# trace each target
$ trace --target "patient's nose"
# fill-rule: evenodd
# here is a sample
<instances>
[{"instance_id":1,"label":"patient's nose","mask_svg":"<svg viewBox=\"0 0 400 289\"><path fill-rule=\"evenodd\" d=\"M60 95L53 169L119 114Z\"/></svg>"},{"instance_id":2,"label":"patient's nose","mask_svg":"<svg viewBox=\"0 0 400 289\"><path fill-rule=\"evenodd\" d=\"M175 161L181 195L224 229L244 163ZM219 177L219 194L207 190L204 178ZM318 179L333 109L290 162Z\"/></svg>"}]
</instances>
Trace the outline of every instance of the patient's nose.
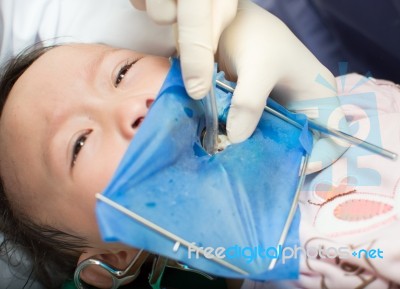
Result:
<instances>
[{"instance_id":1,"label":"patient's nose","mask_svg":"<svg viewBox=\"0 0 400 289\"><path fill-rule=\"evenodd\" d=\"M114 117L118 129L125 139L131 140L139 128L145 117L147 113L149 107L152 101L151 99L141 98L137 98L124 102L118 103L115 108L113 113L115 114Z\"/></svg>"}]
</instances>

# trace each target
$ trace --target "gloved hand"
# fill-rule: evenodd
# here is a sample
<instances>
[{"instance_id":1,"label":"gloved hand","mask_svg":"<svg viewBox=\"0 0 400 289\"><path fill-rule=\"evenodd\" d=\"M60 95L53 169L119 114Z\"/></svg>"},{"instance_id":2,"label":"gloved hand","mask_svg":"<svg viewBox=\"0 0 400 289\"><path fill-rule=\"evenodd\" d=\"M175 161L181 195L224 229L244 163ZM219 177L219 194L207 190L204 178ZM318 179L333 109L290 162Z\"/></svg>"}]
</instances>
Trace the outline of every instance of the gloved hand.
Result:
<instances>
[{"instance_id":1,"label":"gloved hand","mask_svg":"<svg viewBox=\"0 0 400 289\"><path fill-rule=\"evenodd\" d=\"M281 21L267 11L248 1L240 0L236 17L221 35L217 56L220 69L225 71L229 79L237 82L227 122L228 137L233 142L239 142L244 140L252 134L260 118L268 96L273 89L274 98L290 110L304 113L310 118L322 124L337 129L347 132L347 124L342 110L339 106L339 101L336 95L336 85L335 78L293 34ZM329 165L342 155L348 147L347 144L316 133L313 151L310 160L307 173L314 172Z\"/></svg>"},{"instance_id":2,"label":"gloved hand","mask_svg":"<svg viewBox=\"0 0 400 289\"><path fill-rule=\"evenodd\" d=\"M186 89L189 95L195 99L199 99L205 96L210 89L212 79L214 64L214 55L216 51L219 39L222 32L234 18L236 14L238 0L149 0L129 0L137 9L146 10L148 15L158 24L169 24L176 23L176 27L177 48L180 54L180 58L183 77Z\"/></svg>"}]
</instances>

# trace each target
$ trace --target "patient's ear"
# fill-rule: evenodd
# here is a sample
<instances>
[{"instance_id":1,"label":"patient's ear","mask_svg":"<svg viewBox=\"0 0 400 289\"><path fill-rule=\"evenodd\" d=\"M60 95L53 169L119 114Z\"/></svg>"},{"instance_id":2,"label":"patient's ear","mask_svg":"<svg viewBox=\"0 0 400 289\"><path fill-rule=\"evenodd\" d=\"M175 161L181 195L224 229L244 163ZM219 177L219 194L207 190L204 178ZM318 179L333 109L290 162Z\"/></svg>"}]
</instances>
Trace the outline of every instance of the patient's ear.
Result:
<instances>
[{"instance_id":1,"label":"patient's ear","mask_svg":"<svg viewBox=\"0 0 400 289\"><path fill-rule=\"evenodd\" d=\"M122 270L126 268L136 255L138 251L134 249L130 250L114 252L107 250L102 250L94 248L90 248L81 254L79 259L78 264L87 259L91 258L96 259L108 264L117 269ZM90 285L95 286L99 288L110 288L112 285L112 281L109 274L103 269L98 266L89 266L81 272L80 276L82 280Z\"/></svg>"}]
</instances>

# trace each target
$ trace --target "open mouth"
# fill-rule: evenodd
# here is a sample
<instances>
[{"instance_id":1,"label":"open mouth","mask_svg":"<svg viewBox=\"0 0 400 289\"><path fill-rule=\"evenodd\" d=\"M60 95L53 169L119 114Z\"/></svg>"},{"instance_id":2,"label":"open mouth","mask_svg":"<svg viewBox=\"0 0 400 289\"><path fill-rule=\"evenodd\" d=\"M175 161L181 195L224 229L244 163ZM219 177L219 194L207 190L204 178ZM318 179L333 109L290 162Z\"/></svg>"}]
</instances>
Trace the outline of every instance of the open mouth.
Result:
<instances>
[{"instance_id":1,"label":"open mouth","mask_svg":"<svg viewBox=\"0 0 400 289\"><path fill-rule=\"evenodd\" d=\"M228 146L231 144L227 136L226 125L223 123L219 123L218 128L218 133L216 143L216 148L217 152L221 152L222 151ZM203 147L204 149L205 145L204 143L205 135L207 132L205 128L204 128L200 136L200 140Z\"/></svg>"}]
</instances>

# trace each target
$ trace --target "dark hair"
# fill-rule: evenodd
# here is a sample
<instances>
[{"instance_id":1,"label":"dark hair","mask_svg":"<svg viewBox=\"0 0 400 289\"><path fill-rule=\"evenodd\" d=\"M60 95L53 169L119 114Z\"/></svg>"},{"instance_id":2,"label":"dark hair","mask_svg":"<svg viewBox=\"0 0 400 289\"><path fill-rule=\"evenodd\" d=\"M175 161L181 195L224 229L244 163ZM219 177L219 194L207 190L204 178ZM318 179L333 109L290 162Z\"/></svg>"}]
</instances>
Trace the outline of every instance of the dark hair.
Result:
<instances>
[{"instance_id":1,"label":"dark hair","mask_svg":"<svg viewBox=\"0 0 400 289\"><path fill-rule=\"evenodd\" d=\"M70 235L48 226L43 226L35 223L22 213L15 211L7 195L5 185L1 175L0 176L0 232L4 233L4 238L0 245L0 255L6 255L9 259L9 265L13 265L10 261L10 256L14 253L21 250L24 255L30 260L31 265L31 276L40 282L47 288L60 288L60 283L73 274L80 253L86 245L85 241L78 237ZM3 110L9 94L18 79L37 59L53 47L44 47L36 45L29 48L5 64L0 77L0 122Z\"/></svg>"}]
</instances>

